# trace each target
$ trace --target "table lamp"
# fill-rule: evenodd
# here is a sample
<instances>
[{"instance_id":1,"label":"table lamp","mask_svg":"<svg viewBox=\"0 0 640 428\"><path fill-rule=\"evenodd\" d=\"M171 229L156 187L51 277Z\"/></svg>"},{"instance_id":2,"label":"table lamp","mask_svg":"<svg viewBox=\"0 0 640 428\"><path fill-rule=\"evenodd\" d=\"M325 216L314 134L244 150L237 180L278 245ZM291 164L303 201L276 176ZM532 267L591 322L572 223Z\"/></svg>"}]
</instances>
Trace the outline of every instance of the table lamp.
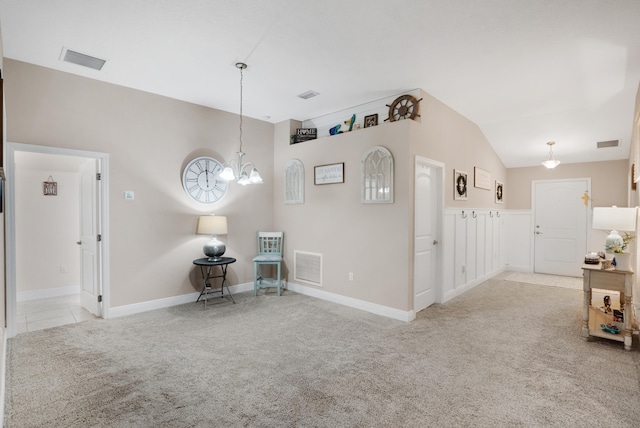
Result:
<instances>
[{"instance_id":1,"label":"table lamp","mask_svg":"<svg viewBox=\"0 0 640 428\"><path fill-rule=\"evenodd\" d=\"M228 233L227 228L227 221L226 216L205 215L207 216L200 216L198 220L197 230L196 233L210 235L212 239L205 244L203 249L204 254L209 257L209 261L219 261L226 250L225 244L217 238L217 235L224 235Z\"/></svg>"},{"instance_id":2,"label":"table lamp","mask_svg":"<svg viewBox=\"0 0 640 428\"><path fill-rule=\"evenodd\" d=\"M624 248L624 242L619 233L621 231L635 231L636 226L637 208L623 208L614 206L612 207L594 207L593 212L593 218L592 225L593 229L609 230L610 232L606 239L605 249L607 253L621 252Z\"/></svg>"}]
</instances>

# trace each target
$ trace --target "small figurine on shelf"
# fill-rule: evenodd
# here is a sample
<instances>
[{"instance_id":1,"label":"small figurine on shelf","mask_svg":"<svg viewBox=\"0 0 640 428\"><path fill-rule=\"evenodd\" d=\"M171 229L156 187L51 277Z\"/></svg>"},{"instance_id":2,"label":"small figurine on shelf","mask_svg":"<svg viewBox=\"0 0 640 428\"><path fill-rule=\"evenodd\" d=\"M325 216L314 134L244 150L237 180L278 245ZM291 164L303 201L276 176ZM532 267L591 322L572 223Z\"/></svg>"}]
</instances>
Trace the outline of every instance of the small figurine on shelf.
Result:
<instances>
[{"instance_id":1,"label":"small figurine on shelf","mask_svg":"<svg viewBox=\"0 0 640 428\"><path fill-rule=\"evenodd\" d=\"M354 126L355 122L356 115L354 113L351 118L343 123L349 127L349 129L348 130L342 131L340 130L342 125L343 124L339 124L333 127L329 130L330 135L336 135L341 133L348 132L352 131Z\"/></svg>"},{"instance_id":2,"label":"small figurine on shelf","mask_svg":"<svg viewBox=\"0 0 640 428\"><path fill-rule=\"evenodd\" d=\"M604 304L605 313L610 313L611 311L611 298L609 295L605 295L603 300Z\"/></svg>"}]
</instances>

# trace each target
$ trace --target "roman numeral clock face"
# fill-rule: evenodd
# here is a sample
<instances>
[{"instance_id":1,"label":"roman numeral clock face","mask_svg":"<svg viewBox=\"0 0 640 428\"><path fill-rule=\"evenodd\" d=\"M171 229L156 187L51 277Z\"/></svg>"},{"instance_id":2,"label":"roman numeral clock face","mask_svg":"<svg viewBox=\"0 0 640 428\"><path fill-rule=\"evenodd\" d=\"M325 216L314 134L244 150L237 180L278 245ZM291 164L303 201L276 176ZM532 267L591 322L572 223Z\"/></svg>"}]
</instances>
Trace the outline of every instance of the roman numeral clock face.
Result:
<instances>
[{"instance_id":1,"label":"roman numeral clock face","mask_svg":"<svg viewBox=\"0 0 640 428\"><path fill-rule=\"evenodd\" d=\"M183 174L183 186L185 191L191 198L200 203L209 204L213 203L221 199L226 193L229 186L229 182L221 179L218 176L222 169L221 163L214 159L209 157L198 157L190 161L185 168Z\"/></svg>"}]
</instances>

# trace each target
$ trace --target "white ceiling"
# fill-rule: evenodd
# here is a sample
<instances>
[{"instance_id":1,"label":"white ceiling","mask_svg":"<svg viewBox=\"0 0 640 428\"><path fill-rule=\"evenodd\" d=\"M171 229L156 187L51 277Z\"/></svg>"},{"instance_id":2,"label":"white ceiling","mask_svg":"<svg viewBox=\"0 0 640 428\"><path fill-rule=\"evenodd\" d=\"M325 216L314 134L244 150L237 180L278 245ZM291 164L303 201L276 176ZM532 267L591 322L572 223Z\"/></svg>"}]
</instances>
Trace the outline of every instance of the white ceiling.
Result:
<instances>
[{"instance_id":1,"label":"white ceiling","mask_svg":"<svg viewBox=\"0 0 640 428\"><path fill-rule=\"evenodd\" d=\"M640 0L156 0L0 0L0 19L5 57L232 112L239 113L239 72L234 63L241 61L249 64L244 73L244 115L276 123L286 119L305 120L417 88L421 88L478 124L507 167L535 166L548 155L547 141L555 141L554 154L565 163L628 158L636 92L640 78ZM108 60L101 72L60 61L63 47ZM620 139L620 148L596 149L596 141ZM302 101L297 95L309 90L321 93L318 97Z\"/></svg>"}]
</instances>

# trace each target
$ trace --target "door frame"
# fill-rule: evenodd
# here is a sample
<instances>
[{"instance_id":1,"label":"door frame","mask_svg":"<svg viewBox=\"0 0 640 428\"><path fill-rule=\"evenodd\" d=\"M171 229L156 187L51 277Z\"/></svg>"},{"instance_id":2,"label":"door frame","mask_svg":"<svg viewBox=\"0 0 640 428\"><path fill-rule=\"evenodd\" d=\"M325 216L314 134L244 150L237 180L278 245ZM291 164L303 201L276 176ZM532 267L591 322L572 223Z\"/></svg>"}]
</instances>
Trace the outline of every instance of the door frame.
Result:
<instances>
[{"instance_id":1,"label":"door frame","mask_svg":"<svg viewBox=\"0 0 640 428\"><path fill-rule=\"evenodd\" d=\"M109 174L109 155L105 153L94 152L8 142L6 146L6 197L5 211L6 247L5 251L6 269L6 329L8 338L14 337L17 333L17 306L16 273L15 199L15 152L26 152L44 154L72 156L98 159L101 164L101 188L98 195L100 206L100 231L102 235L100 258L101 267L100 274L100 279L102 290L102 319L109 317L109 230Z\"/></svg>"},{"instance_id":2,"label":"door frame","mask_svg":"<svg viewBox=\"0 0 640 428\"><path fill-rule=\"evenodd\" d=\"M438 176L439 184L436 197L438 199L439 207L437 211L437 227L439 242L436 246L436 263L435 282L434 299L435 303L442 303L443 299L443 265L444 261L443 254L443 230L445 182L444 178L445 164L419 155L415 155L413 178L413 208L412 247L412 275L411 298L413 303L412 308L415 318L415 276L416 272L415 259L415 225L416 219L415 215L416 181L416 176L418 164L422 164L427 165L435 169Z\"/></svg>"},{"instance_id":3,"label":"door frame","mask_svg":"<svg viewBox=\"0 0 640 428\"><path fill-rule=\"evenodd\" d=\"M589 200L587 206L586 231L586 239L587 251L591 240L592 208L592 201L591 197L592 193L591 188L591 177L578 177L574 178L558 179L536 180L531 180L531 216L530 225L531 229L530 236L530 269L531 273L535 272L535 226L536 220L535 216L536 198L536 184L541 183L557 183L575 181L581 181L586 180L587 184L587 191L589 195Z\"/></svg>"}]
</instances>

